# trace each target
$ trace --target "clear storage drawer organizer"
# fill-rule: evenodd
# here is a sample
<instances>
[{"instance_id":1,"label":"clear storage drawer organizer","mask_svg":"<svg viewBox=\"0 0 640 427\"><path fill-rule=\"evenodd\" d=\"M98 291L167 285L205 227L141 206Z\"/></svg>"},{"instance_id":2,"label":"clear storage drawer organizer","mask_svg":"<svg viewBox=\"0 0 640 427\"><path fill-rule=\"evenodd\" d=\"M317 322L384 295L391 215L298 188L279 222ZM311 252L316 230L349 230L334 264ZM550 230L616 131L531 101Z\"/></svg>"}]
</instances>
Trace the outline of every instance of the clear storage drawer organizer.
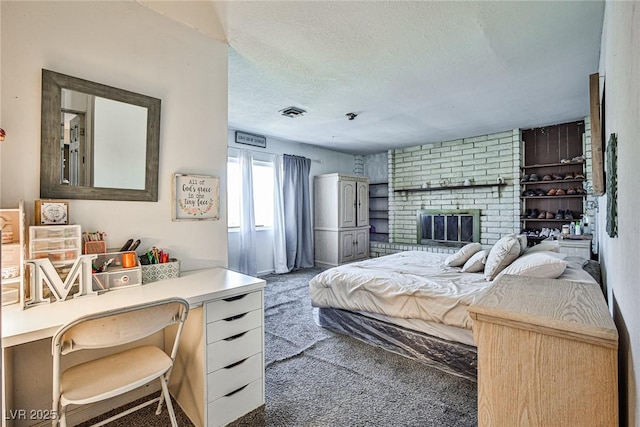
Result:
<instances>
[{"instance_id":1,"label":"clear storage drawer organizer","mask_svg":"<svg viewBox=\"0 0 640 427\"><path fill-rule=\"evenodd\" d=\"M134 286L142 285L142 274L138 258L134 252L115 252L113 253L107 253L99 254L93 263L94 267L97 271L93 275L93 290L100 291L104 291ZM135 264L127 264L126 259L123 265L123 256L128 257Z\"/></svg>"}]
</instances>

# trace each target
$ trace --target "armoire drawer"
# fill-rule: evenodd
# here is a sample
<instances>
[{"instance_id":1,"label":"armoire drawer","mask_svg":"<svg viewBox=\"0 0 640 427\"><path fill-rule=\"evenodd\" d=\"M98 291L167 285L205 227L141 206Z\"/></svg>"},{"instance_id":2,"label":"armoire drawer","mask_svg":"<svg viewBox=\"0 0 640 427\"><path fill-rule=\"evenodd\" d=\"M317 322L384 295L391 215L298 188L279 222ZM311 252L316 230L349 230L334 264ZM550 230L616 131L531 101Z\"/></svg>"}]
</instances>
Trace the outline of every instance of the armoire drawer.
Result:
<instances>
[{"instance_id":1,"label":"armoire drawer","mask_svg":"<svg viewBox=\"0 0 640 427\"><path fill-rule=\"evenodd\" d=\"M207 324L207 344L224 339L261 326L263 322L263 316L261 308L250 312L240 314L211 323Z\"/></svg>"},{"instance_id":2,"label":"armoire drawer","mask_svg":"<svg viewBox=\"0 0 640 427\"><path fill-rule=\"evenodd\" d=\"M261 352L246 359L215 371L207 375L207 385L208 395L207 402L211 402L260 378L263 376L263 357Z\"/></svg>"},{"instance_id":3,"label":"armoire drawer","mask_svg":"<svg viewBox=\"0 0 640 427\"><path fill-rule=\"evenodd\" d=\"M262 377L241 388L237 389L226 395L212 402L207 405L208 417L208 422L209 426L223 426L247 413L263 404Z\"/></svg>"},{"instance_id":4,"label":"armoire drawer","mask_svg":"<svg viewBox=\"0 0 640 427\"><path fill-rule=\"evenodd\" d=\"M209 323L241 314L258 309L262 307L262 291L256 291L210 302L206 303L206 321Z\"/></svg>"},{"instance_id":5,"label":"armoire drawer","mask_svg":"<svg viewBox=\"0 0 640 427\"><path fill-rule=\"evenodd\" d=\"M263 333L262 326L249 331L207 345L207 373L209 373L242 360L255 354L262 352L262 347Z\"/></svg>"}]
</instances>

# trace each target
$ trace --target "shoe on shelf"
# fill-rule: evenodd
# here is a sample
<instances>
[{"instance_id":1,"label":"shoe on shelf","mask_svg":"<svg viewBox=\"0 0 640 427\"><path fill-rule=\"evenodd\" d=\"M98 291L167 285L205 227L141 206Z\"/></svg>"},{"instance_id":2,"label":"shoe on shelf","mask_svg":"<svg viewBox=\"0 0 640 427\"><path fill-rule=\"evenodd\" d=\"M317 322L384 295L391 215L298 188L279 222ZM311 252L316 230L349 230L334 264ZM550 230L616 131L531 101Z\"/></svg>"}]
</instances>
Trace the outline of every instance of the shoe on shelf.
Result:
<instances>
[{"instance_id":1,"label":"shoe on shelf","mask_svg":"<svg viewBox=\"0 0 640 427\"><path fill-rule=\"evenodd\" d=\"M558 174L552 174L552 178L555 180L562 180L565 178L562 175Z\"/></svg>"},{"instance_id":2,"label":"shoe on shelf","mask_svg":"<svg viewBox=\"0 0 640 427\"><path fill-rule=\"evenodd\" d=\"M580 179L584 180L585 178L585 176L581 173L577 173L574 175L574 179Z\"/></svg>"},{"instance_id":3,"label":"shoe on shelf","mask_svg":"<svg viewBox=\"0 0 640 427\"><path fill-rule=\"evenodd\" d=\"M555 189L550 189L549 191L548 189L547 195L550 196L555 196L557 194L557 190Z\"/></svg>"},{"instance_id":4,"label":"shoe on shelf","mask_svg":"<svg viewBox=\"0 0 640 427\"><path fill-rule=\"evenodd\" d=\"M531 174L529 178L529 181L536 182L534 181L538 181L540 180L537 174Z\"/></svg>"},{"instance_id":5,"label":"shoe on shelf","mask_svg":"<svg viewBox=\"0 0 640 427\"><path fill-rule=\"evenodd\" d=\"M563 189L556 189L555 195L557 196L566 195L566 191Z\"/></svg>"},{"instance_id":6,"label":"shoe on shelf","mask_svg":"<svg viewBox=\"0 0 640 427\"><path fill-rule=\"evenodd\" d=\"M549 174L547 174L543 176L542 181L552 181L553 179L551 175Z\"/></svg>"},{"instance_id":7,"label":"shoe on shelf","mask_svg":"<svg viewBox=\"0 0 640 427\"><path fill-rule=\"evenodd\" d=\"M540 189L535 189L535 195L538 196L545 196L547 193L547 191Z\"/></svg>"},{"instance_id":8,"label":"shoe on shelf","mask_svg":"<svg viewBox=\"0 0 640 427\"><path fill-rule=\"evenodd\" d=\"M565 213L565 211L563 210L558 210L556 214L555 215L555 219L560 219L560 220L564 219Z\"/></svg>"},{"instance_id":9,"label":"shoe on shelf","mask_svg":"<svg viewBox=\"0 0 640 427\"><path fill-rule=\"evenodd\" d=\"M529 180L529 175L525 175L521 177L520 181L521 183L528 182Z\"/></svg>"},{"instance_id":10,"label":"shoe on shelf","mask_svg":"<svg viewBox=\"0 0 640 427\"><path fill-rule=\"evenodd\" d=\"M537 219L545 219L546 217L546 211L540 211L539 216L538 214Z\"/></svg>"},{"instance_id":11,"label":"shoe on shelf","mask_svg":"<svg viewBox=\"0 0 640 427\"><path fill-rule=\"evenodd\" d=\"M532 213L532 209L525 209L527 210L523 213L522 218L528 218L530 217Z\"/></svg>"},{"instance_id":12,"label":"shoe on shelf","mask_svg":"<svg viewBox=\"0 0 640 427\"><path fill-rule=\"evenodd\" d=\"M535 209L532 209L531 213L528 217L528 219L537 219L538 216L540 212L539 211L537 208L533 208Z\"/></svg>"},{"instance_id":13,"label":"shoe on shelf","mask_svg":"<svg viewBox=\"0 0 640 427\"><path fill-rule=\"evenodd\" d=\"M574 179L574 174L572 173L567 173L564 178L565 180Z\"/></svg>"},{"instance_id":14,"label":"shoe on shelf","mask_svg":"<svg viewBox=\"0 0 640 427\"><path fill-rule=\"evenodd\" d=\"M546 214L545 219L554 219L555 217L555 215L551 212L547 211Z\"/></svg>"},{"instance_id":15,"label":"shoe on shelf","mask_svg":"<svg viewBox=\"0 0 640 427\"><path fill-rule=\"evenodd\" d=\"M571 211L570 210L566 210L564 214L564 219L567 220L571 220L575 219Z\"/></svg>"},{"instance_id":16,"label":"shoe on shelf","mask_svg":"<svg viewBox=\"0 0 640 427\"><path fill-rule=\"evenodd\" d=\"M576 195L577 193L576 189L577 188L573 187L566 190L566 194L569 195Z\"/></svg>"}]
</instances>

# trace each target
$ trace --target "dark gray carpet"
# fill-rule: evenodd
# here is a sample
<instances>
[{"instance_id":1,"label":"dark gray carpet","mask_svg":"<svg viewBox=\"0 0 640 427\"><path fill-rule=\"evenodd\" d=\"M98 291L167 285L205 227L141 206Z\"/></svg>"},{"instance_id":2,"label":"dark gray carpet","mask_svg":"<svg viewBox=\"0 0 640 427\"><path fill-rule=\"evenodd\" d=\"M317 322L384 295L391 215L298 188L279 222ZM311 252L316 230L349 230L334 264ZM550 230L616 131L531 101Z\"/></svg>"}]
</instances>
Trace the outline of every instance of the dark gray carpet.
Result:
<instances>
[{"instance_id":1,"label":"dark gray carpet","mask_svg":"<svg viewBox=\"0 0 640 427\"><path fill-rule=\"evenodd\" d=\"M281 275L267 275L267 289L265 295L266 381L266 426L477 426L476 383L444 373L415 361L343 335L320 328L314 323L307 282L321 269L314 268ZM252 425L248 419L246 425Z\"/></svg>"},{"instance_id":2,"label":"dark gray carpet","mask_svg":"<svg viewBox=\"0 0 640 427\"><path fill-rule=\"evenodd\" d=\"M233 423L232 427L280 426L293 427L400 426L404 427L451 426L460 427L477 425L476 383L444 373L415 361L346 336L323 329L315 324L309 298L308 281L322 269L313 268L282 275L266 275L265 310L266 408L261 408ZM153 414L153 408L146 408L116 422L112 426L169 426L166 410L158 417ZM174 405L181 426L191 425L177 405Z\"/></svg>"}]
</instances>

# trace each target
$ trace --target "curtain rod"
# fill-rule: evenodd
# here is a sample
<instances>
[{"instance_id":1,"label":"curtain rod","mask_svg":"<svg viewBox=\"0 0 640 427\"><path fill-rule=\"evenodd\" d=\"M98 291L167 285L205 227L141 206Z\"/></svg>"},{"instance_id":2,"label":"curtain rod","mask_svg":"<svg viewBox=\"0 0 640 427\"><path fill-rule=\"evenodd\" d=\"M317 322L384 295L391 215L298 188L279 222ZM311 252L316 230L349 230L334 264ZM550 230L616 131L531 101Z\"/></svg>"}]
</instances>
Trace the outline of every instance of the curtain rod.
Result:
<instances>
[{"instance_id":1,"label":"curtain rod","mask_svg":"<svg viewBox=\"0 0 640 427\"><path fill-rule=\"evenodd\" d=\"M277 154L271 152L254 150L254 149L243 148L235 147L228 146L228 149L237 150L244 150L252 152L259 153L276 156ZM318 159L310 159L312 162L322 164L323 162L322 160ZM305 157L303 156L298 156L301 157Z\"/></svg>"}]
</instances>

